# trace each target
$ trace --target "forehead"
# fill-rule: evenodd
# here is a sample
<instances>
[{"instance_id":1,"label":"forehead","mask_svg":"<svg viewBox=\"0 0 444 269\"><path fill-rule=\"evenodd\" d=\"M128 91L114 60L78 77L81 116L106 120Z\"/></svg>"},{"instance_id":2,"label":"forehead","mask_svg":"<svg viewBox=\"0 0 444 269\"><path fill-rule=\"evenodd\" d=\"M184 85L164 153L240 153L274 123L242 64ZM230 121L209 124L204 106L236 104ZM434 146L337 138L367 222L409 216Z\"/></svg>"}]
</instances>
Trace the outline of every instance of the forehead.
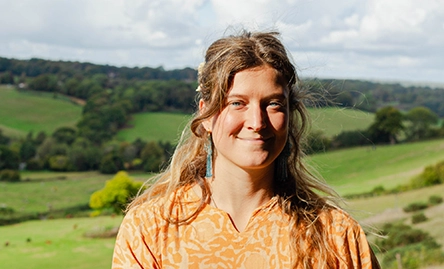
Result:
<instances>
[{"instance_id":1,"label":"forehead","mask_svg":"<svg viewBox=\"0 0 444 269\"><path fill-rule=\"evenodd\" d=\"M285 94L288 92L286 84L281 74L275 69L269 66L261 66L259 67L251 68L243 70L235 74L232 83L230 90L229 88L228 96L235 94L242 93L253 93L258 92L265 93L269 92L274 94L279 93Z\"/></svg>"}]
</instances>

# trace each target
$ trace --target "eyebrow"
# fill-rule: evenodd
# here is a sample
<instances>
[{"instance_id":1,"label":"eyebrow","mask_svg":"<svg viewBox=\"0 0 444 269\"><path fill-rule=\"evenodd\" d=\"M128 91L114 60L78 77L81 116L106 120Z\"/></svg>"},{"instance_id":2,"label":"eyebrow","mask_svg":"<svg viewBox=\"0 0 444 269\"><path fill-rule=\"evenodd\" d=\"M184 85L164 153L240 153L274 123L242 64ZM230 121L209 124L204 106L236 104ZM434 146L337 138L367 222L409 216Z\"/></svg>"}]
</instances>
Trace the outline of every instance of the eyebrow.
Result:
<instances>
[{"instance_id":1,"label":"eyebrow","mask_svg":"<svg viewBox=\"0 0 444 269\"><path fill-rule=\"evenodd\" d=\"M282 93L276 93L274 94L268 95L263 99L287 99L287 98L286 94ZM232 98L247 98L248 96L249 95L239 94L229 94L227 97L227 99Z\"/></svg>"}]
</instances>

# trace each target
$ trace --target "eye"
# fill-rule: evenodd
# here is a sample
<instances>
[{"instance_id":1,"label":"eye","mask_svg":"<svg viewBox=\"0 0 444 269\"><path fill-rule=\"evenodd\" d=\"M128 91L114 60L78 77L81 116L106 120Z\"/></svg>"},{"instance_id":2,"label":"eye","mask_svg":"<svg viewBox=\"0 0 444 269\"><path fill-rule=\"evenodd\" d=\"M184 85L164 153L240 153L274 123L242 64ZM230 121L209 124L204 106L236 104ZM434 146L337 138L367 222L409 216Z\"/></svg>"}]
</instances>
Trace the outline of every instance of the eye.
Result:
<instances>
[{"instance_id":1,"label":"eye","mask_svg":"<svg viewBox=\"0 0 444 269\"><path fill-rule=\"evenodd\" d=\"M238 109L236 108L241 108L246 104L243 102L238 100L235 100L228 102L228 106L232 107Z\"/></svg>"},{"instance_id":2,"label":"eye","mask_svg":"<svg viewBox=\"0 0 444 269\"><path fill-rule=\"evenodd\" d=\"M278 101L271 101L268 105L270 106L268 107L276 108L280 108L284 107L284 104L282 102Z\"/></svg>"},{"instance_id":3,"label":"eye","mask_svg":"<svg viewBox=\"0 0 444 269\"><path fill-rule=\"evenodd\" d=\"M271 102L270 102L269 106L275 107L280 106L281 106L281 103L277 102L273 102L275 101Z\"/></svg>"}]
</instances>

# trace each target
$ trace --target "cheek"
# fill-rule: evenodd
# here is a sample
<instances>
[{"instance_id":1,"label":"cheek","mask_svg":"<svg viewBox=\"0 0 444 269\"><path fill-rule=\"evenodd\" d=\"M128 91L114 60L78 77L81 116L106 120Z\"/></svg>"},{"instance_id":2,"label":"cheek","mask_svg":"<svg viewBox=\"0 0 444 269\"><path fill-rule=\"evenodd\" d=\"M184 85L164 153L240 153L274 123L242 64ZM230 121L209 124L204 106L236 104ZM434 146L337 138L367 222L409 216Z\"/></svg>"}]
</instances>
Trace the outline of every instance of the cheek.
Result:
<instances>
[{"instance_id":1,"label":"cheek","mask_svg":"<svg viewBox=\"0 0 444 269\"><path fill-rule=\"evenodd\" d=\"M229 135L238 132L243 127L239 118L231 114L222 112L220 115L214 117L213 120L213 135L219 137L225 135Z\"/></svg>"},{"instance_id":2,"label":"cheek","mask_svg":"<svg viewBox=\"0 0 444 269\"><path fill-rule=\"evenodd\" d=\"M273 127L273 129L279 132L287 132L289 119L288 120L288 116L284 114L279 114L275 115L272 115L270 118L270 123Z\"/></svg>"}]
</instances>

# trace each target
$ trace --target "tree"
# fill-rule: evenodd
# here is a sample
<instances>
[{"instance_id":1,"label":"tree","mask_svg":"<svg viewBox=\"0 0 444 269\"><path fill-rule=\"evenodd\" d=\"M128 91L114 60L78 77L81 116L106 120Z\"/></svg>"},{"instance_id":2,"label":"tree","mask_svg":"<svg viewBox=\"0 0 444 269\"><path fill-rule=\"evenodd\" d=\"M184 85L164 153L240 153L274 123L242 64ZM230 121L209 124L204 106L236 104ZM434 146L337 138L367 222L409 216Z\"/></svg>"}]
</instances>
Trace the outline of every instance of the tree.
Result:
<instances>
[{"instance_id":1,"label":"tree","mask_svg":"<svg viewBox=\"0 0 444 269\"><path fill-rule=\"evenodd\" d=\"M19 154L16 152L3 145L0 145L0 170L6 169L17 170L19 167Z\"/></svg>"},{"instance_id":2,"label":"tree","mask_svg":"<svg viewBox=\"0 0 444 269\"><path fill-rule=\"evenodd\" d=\"M42 74L32 80L29 84L29 88L32 90L39 91L56 92L58 91L57 78L56 76L47 74Z\"/></svg>"},{"instance_id":3,"label":"tree","mask_svg":"<svg viewBox=\"0 0 444 269\"><path fill-rule=\"evenodd\" d=\"M136 149L136 156L140 157L141 153L147 142L142 140L143 139L138 138L132 142L132 145L134 145Z\"/></svg>"},{"instance_id":4,"label":"tree","mask_svg":"<svg viewBox=\"0 0 444 269\"><path fill-rule=\"evenodd\" d=\"M437 124L439 119L437 115L429 109L425 107L421 106L420 107L416 107L412 109L406 114L406 118L410 123L407 128L408 139L413 140L418 140L423 139L428 137L430 132L431 126Z\"/></svg>"},{"instance_id":5,"label":"tree","mask_svg":"<svg viewBox=\"0 0 444 269\"><path fill-rule=\"evenodd\" d=\"M71 145L76 138L76 130L70 127L59 127L52 135L52 137L59 143L63 143L69 145Z\"/></svg>"},{"instance_id":6,"label":"tree","mask_svg":"<svg viewBox=\"0 0 444 269\"><path fill-rule=\"evenodd\" d=\"M5 72L1 74L0 75L0 84L14 84L14 77L12 73L13 72L7 71L9 72Z\"/></svg>"},{"instance_id":7,"label":"tree","mask_svg":"<svg viewBox=\"0 0 444 269\"><path fill-rule=\"evenodd\" d=\"M122 142L121 144L120 142L119 153L123 160L127 169L130 169L132 161L137 157L137 148L133 145L128 142Z\"/></svg>"},{"instance_id":8,"label":"tree","mask_svg":"<svg viewBox=\"0 0 444 269\"><path fill-rule=\"evenodd\" d=\"M89 204L91 208L96 210L100 212L105 209L112 209L116 213L122 213L125 206L133 196L135 196L142 186L142 182L138 182L133 180L126 172L120 171L110 180L107 181L104 188L95 192L91 195Z\"/></svg>"},{"instance_id":9,"label":"tree","mask_svg":"<svg viewBox=\"0 0 444 269\"><path fill-rule=\"evenodd\" d=\"M37 149L37 157L42 160L46 161L52 153L53 149L57 143L52 137L49 137L45 139Z\"/></svg>"},{"instance_id":10,"label":"tree","mask_svg":"<svg viewBox=\"0 0 444 269\"><path fill-rule=\"evenodd\" d=\"M70 165L70 169L76 171L84 171L98 169L102 155L99 148L92 145L90 141L85 138L79 137L72 144L68 152L68 156Z\"/></svg>"},{"instance_id":11,"label":"tree","mask_svg":"<svg viewBox=\"0 0 444 269\"><path fill-rule=\"evenodd\" d=\"M368 131L372 141L375 143L387 143L394 144L398 141L397 137L404 128L403 123L403 116L399 110L391 106L390 106L379 109L376 113L375 118L375 122L370 126Z\"/></svg>"},{"instance_id":12,"label":"tree","mask_svg":"<svg viewBox=\"0 0 444 269\"><path fill-rule=\"evenodd\" d=\"M351 107L354 105L354 101L352 96L350 92L344 91L340 91L342 92L339 92L334 100L338 105L338 106L345 107Z\"/></svg>"},{"instance_id":13,"label":"tree","mask_svg":"<svg viewBox=\"0 0 444 269\"><path fill-rule=\"evenodd\" d=\"M47 137L45 132L44 131L40 131L37 135L34 141L36 144L38 146L42 144L46 138Z\"/></svg>"},{"instance_id":14,"label":"tree","mask_svg":"<svg viewBox=\"0 0 444 269\"><path fill-rule=\"evenodd\" d=\"M105 155L102 159L99 169L101 173L108 174L116 173L117 171L125 169L124 168L124 163L121 157L114 153L112 153Z\"/></svg>"},{"instance_id":15,"label":"tree","mask_svg":"<svg viewBox=\"0 0 444 269\"><path fill-rule=\"evenodd\" d=\"M161 169L161 164L165 161L164 156L164 152L161 146L156 142L151 141L153 142L148 142L143 149L141 153L141 158L144 164L144 170L148 172L157 172Z\"/></svg>"},{"instance_id":16,"label":"tree","mask_svg":"<svg viewBox=\"0 0 444 269\"><path fill-rule=\"evenodd\" d=\"M337 148L342 148L360 146L366 145L371 143L371 142L368 137L369 137L368 131L356 130L352 131L344 131L339 134L333 138L332 145L332 147Z\"/></svg>"},{"instance_id":17,"label":"tree","mask_svg":"<svg viewBox=\"0 0 444 269\"><path fill-rule=\"evenodd\" d=\"M10 138L4 135L3 136L3 131L4 130L0 129L0 145L8 145L10 141Z\"/></svg>"},{"instance_id":18,"label":"tree","mask_svg":"<svg viewBox=\"0 0 444 269\"><path fill-rule=\"evenodd\" d=\"M61 155L57 155L55 156L51 156L48 161L49 163L49 168L54 171L65 171L69 170L69 161L67 156Z\"/></svg>"},{"instance_id":19,"label":"tree","mask_svg":"<svg viewBox=\"0 0 444 269\"><path fill-rule=\"evenodd\" d=\"M35 156L36 155L37 147L32 139L27 139L21 144L20 149L20 155L21 161L25 162L29 160Z\"/></svg>"}]
</instances>

